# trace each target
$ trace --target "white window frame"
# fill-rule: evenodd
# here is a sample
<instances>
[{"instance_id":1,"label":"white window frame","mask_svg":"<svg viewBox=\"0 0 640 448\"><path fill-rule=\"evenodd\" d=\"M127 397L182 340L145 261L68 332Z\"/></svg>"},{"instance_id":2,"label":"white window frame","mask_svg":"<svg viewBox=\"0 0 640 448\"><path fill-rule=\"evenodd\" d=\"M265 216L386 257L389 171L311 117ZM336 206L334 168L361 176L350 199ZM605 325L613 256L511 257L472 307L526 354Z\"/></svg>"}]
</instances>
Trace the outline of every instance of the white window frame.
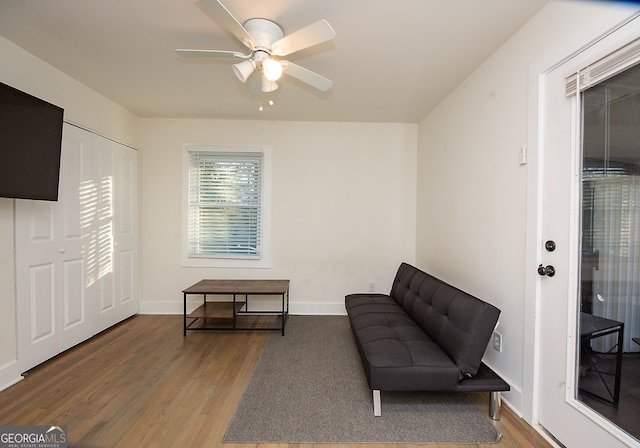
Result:
<instances>
[{"instance_id":1,"label":"white window frame","mask_svg":"<svg viewBox=\"0 0 640 448\"><path fill-rule=\"evenodd\" d=\"M182 267L211 267L234 268L269 268L271 263L270 225L271 217L271 147L267 145L235 146L205 145L184 144L182 158L182 235L181 239L182 251ZM209 256L190 256L189 251L189 180L190 152L216 152L235 153L260 152L263 156L262 191L261 250L260 257L250 258L228 258L213 255Z\"/></svg>"}]
</instances>

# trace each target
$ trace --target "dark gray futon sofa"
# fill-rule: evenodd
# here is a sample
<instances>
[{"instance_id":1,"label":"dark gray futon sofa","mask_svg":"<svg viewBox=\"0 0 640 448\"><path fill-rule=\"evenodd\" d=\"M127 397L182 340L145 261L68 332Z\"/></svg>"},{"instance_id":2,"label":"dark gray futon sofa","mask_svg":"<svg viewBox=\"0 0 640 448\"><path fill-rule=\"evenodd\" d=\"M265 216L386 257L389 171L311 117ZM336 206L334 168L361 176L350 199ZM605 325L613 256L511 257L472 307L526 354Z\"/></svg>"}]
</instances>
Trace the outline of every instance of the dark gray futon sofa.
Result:
<instances>
[{"instance_id":1,"label":"dark gray futon sofa","mask_svg":"<svg viewBox=\"0 0 640 448\"><path fill-rule=\"evenodd\" d=\"M373 392L374 415L381 416L380 391L435 391L490 392L490 417L499 420L501 402L500 391L509 391L509 385L483 363L482 357L497 323L500 310L490 304L468 294L406 263L401 263L389 294L371 293L350 294L345 297L345 305L368 382Z\"/></svg>"}]
</instances>

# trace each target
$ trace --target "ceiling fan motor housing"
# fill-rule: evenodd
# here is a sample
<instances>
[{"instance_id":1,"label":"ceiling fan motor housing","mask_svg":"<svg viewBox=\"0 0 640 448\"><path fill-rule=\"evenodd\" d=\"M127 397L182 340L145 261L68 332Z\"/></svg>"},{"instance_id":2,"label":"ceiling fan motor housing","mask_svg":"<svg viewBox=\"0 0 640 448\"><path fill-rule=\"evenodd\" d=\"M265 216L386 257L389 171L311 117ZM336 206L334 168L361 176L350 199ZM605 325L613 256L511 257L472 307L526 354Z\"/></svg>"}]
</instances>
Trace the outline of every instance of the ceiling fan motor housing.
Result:
<instances>
[{"instance_id":1,"label":"ceiling fan motor housing","mask_svg":"<svg viewBox=\"0 0 640 448\"><path fill-rule=\"evenodd\" d=\"M258 18L254 18L246 21L243 26L256 42L255 51L263 51L270 55L272 51L271 45L284 37L284 33L280 26L274 22L267 19Z\"/></svg>"}]
</instances>

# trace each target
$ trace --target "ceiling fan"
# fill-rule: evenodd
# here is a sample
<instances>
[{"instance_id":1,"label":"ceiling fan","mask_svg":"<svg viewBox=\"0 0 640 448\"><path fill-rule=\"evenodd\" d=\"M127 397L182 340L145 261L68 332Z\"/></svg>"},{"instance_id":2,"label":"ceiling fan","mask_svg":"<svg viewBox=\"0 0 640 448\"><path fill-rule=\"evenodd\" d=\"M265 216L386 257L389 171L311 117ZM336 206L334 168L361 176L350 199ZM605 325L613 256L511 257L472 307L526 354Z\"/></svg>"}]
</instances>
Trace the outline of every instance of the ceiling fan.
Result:
<instances>
[{"instance_id":1,"label":"ceiling fan","mask_svg":"<svg viewBox=\"0 0 640 448\"><path fill-rule=\"evenodd\" d=\"M335 32L329 23L325 20L320 20L286 36L280 26L276 23L267 19L259 18L252 18L241 24L219 0L199 0L199 2L211 15L217 19L250 50L247 54L235 51L184 49L175 49L177 54L187 57L203 57L237 59L244 60L233 65L233 72L240 81L245 83L255 71L261 73L261 92L271 92L278 88L276 82L283 73L322 91L326 91L332 87L332 81L312 71L280 58L310 47L331 40L335 37Z\"/></svg>"}]
</instances>

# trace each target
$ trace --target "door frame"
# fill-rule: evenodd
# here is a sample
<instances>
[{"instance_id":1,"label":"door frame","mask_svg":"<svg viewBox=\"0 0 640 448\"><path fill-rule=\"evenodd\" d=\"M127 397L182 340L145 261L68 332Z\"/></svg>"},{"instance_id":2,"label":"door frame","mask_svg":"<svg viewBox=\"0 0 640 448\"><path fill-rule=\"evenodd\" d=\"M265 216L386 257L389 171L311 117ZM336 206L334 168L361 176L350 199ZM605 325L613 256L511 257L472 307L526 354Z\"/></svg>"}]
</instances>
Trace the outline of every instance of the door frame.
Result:
<instances>
[{"instance_id":1,"label":"door frame","mask_svg":"<svg viewBox=\"0 0 640 448\"><path fill-rule=\"evenodd\" d=\"M629 16L629 12L614 11L609 16L603 17L599 24L599 28L588 36L577 36L561 45L532 65L529 71L529 83L528 154L527 201L525 279L523 373L522 417L553 444L555 442L540 424L539 419L540 397L541 392L539 384L542 347L540 341L541 328L540 323L542 284L541 278L537 273L537 267L543 260L543 240L542 215L544 154L538 151L545 134L544 123L546 108L544 101L544 82L547 75L586 51L593 52L598 55L595 60L620 47L638 33L637 28L640 21L640 11ZM619 430L616 426L573 398L569 403L606 430L626 443L637 444L635 440ZM575 368L571 365L575 359L567 359L569 375ZM567 378L567 384L574 386L575 382L574 378ZM630 26L624 27L635 20L636 31ZM613 40L609 42L603 41L615 34Z\"/></svg>"}]
</instances>

